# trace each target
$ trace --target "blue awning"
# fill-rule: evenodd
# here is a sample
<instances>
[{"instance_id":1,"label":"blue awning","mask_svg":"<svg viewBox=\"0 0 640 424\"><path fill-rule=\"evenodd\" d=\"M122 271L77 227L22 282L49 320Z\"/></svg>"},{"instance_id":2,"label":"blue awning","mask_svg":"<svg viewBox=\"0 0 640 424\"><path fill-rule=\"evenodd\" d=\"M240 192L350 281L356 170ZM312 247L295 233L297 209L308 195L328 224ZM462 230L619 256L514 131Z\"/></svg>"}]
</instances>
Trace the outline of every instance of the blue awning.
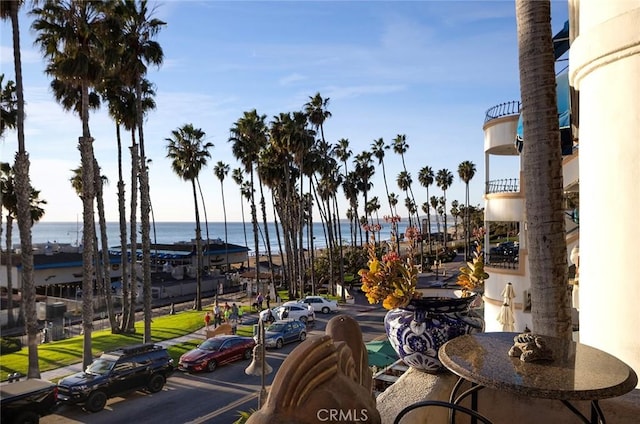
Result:
<instances>
[{"instance_id":1,"label":"blue awning","mask_svg":"<svg viewBox=\"0 0 640 424\"><path fill-rule=\"evenodd\" d=\"M571 126L571 92L568 77L568 70L556 76L556 85L557 103L559 126L561 137L561 146L563 155L568 155L572 154L573 148L573 140ZM555 60L559 59L561 56L569 50L569 21L567 20L564 25L563 29L553 37L554 53ZM522 152L523 144L524 140L523 135L523 122L521 113L518 122L515 144L519 152Z\"/></svg>"},{"instance_id":2,"label":"blue awning","mask_svg":"<svg viewBox=\"0 0 640 424\"><path fill-rule=\"evenodd\" d=\"M567 70L556 77L556 84L558 119L561 136L562 155L568 155L572 154L573 145L573 141L571 129L571 124L570 89ZM518 121L516 140L515 142L519 152L521 152L524 144L523 131L523 120L521 114Z\"/></svg>"},{"instance_id":3,"label":"blue awning","mask_svg":"<svg viewBox=\"0 0 640 424\"><path fill-rule=\"evenodd\" d=\"M569 21L567 20L564 25L562 30L555 35L552 40L554 47L554 55L556 61L565 53L569 50L570 43L569 42Z\"/></svg>"}]
</instances>

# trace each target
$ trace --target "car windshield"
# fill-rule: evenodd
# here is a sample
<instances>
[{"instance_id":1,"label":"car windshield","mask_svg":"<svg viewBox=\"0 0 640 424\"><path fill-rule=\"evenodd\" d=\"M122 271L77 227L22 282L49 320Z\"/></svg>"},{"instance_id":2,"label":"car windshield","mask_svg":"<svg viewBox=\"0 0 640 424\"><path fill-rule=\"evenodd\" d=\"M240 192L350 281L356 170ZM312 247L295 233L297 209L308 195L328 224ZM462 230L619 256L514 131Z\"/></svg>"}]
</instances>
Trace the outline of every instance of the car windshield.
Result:
<instances>
[{"instance_id":1,"label":"car windshield","mask_svg":"<svg viewBox=\"0 0 640 424\"><path fill-rule=\"evenodd\" d=\"M209 339L202 343L199 347L200 349L205 350L215 351L219 350L224 340L213 338Z\"/></svg>"},{"instance_id":2,"label":"car windshield","mask_svg":"<svg viewBox=\"0 0 640 424\"><path fill-rule=\"evenodd\" d=\"M266 331L275 332L280 332L284 331L285 327L286 324L280 323L275 323L267 327Z\"/></svg>"},{"instance_id":3,"label":"car windshield","mask_svg":"<svg viewBox=\"0 0 640 424\"><path fill-rule=\"evenodd\" d=\"M100 358L99 358L87 367L86 372L88 374L99 375L103 375L109 372L113 367L116 361Z\"/></svg>"}]
</instances>

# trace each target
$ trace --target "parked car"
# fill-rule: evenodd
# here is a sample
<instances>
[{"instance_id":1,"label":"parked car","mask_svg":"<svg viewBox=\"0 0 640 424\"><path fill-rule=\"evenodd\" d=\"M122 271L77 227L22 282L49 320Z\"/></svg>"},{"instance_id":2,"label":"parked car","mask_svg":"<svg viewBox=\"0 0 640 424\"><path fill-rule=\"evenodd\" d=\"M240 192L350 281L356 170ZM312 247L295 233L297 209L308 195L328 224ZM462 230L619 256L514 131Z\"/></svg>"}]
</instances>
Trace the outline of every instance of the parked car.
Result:
<instances>
[{"instance_id":1,"label":"parked car","mask_svg":"<svg viewBox=\"0 0 640 424\"><path fill-rule=\"evenodd\" d=\"M243 337L235 335L219 335L208 339L194 349L187 352L180 357L179 362L179 369L185 371L204 371L213 372L218 366L240 360L247 360L251 358L255 342L252 337Z\"/></svg>"},{"instance_id":2,"label":"parked car","mask_svg":"<svg viewBox=\"0 0 640 424\"><path fill-rule=\"evenodd\" d=\"M174 371L174 362L165 348L159 345L151 344L142 344L117 349L103 354L83 371L64 378L58 382L58 398L62 401L68 403L83 404L85 409L91 412L97 412L103 410L108 398L124 393L142 389L155 393L161 391L167 379Z\"/></svg>"},{"instance_id":3,"label":"parked car","mask_svg":"<svg viewBox=\"0 0 640 424\"><path fill-rule=\"evenodd\" d=\"M264 322L269 322L288 319L299 320L304 323L315 320L315 314L313 309L307 307L307 306L294 301L286 302L282 305L271 309L271 310L266 309L260 312L260 317Z\"/></svg>"},{"instance_id":4,"label":"parked car","mask_svg":"<svg viewBox=\"0 0 640 424\"><path fill-rule=\"evenodd\" d=\"M10 382L0 384L0 401L1 423L8 424L38 423L40 417L50 414L55 411L58 404L57 395L57 384L48 381L37 379L30 379L14 382L10 374Z\"/></svg>"},{"instance_id":5,"label":"parked car","mask_svg":"<svg viewBox=\"0 0 640 424\"><path fill-rule=\"evenodd\" d=\"M306 326L301 320L280 320L274 322L265 329L265 347L271 348L274 347L278 349L282 347L284 344L299 341L304 341L306 338ZM257 342L259 336L255 334L254 339Z\"/></svg>"},{"instance_id":6,"label":"parked car","mask_svg":"<svg viewBox=\"0 0 640 424\"><path fill-rule=\"evenodd\" d=\"M309 295L299 301L299 303L303 303L309 305L313 308L314 312L320 312L326 314L337 311L338 309L338 305L336 301L327 299L321 296Z\"/></svg>"},{"instance_id":7,"label":"parked car","mask_svg":"<svg viewBox=\"0 0 640 424\"><path fill-rule=\"evenodd\" d=\"M519 253L519 242L509 241L507 242L502 242L498 245L490 248L490 261L494 262L501 261L516 261L518 257Z\"/></svg>"}]
</instances>

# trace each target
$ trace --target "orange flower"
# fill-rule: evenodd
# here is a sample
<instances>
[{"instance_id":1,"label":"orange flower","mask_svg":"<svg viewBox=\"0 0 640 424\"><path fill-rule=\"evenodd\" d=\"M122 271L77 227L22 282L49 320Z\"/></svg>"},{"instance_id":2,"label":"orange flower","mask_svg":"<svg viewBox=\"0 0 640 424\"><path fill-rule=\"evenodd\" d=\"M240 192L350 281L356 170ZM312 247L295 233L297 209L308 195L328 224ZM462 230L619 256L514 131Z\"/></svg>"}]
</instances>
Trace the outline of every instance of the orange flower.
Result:
<instances>
[{"instance_id":1,"label":"orange flower","mask_svg":"<svg viewBox=\"0 0 640 424\"><path fill-rule=\"evenodd\" d=\"M413 298L418 296L416 290L418 270L414 263L413 246L413 239L409 236L410 242L407 251L407 258L403 259L398 253L397 244L394 237L387 243L387 251L379 259L376 251L375 234L367 245L369 258L368 267L359 271L362 283L362 289L371 304L382 302L383 308L392 309L406 306ZM405 235L414 236L418 234L415 228L411 227L406 230Z\"/></svg>"}]
</instances>

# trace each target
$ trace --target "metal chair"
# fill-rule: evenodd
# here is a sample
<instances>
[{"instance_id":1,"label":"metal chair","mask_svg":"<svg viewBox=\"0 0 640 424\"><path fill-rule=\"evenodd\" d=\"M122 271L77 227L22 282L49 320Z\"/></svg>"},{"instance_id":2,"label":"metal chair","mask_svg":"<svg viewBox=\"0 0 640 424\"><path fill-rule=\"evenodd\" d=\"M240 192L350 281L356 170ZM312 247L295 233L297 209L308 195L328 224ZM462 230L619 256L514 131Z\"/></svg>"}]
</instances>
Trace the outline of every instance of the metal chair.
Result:
<instances>
[{"instance_id":1,"label":"metal chair","mask_svg":"<svg viewBox=\"0 0 640 424\"><path fill-rule=\"evenodd\" d=\"M459 405L448 402L436 400L427 400L425 401L418 402L404 408L394 420L394 424L400 424L401 419L412 410L424 407L440 407L449 409L452 412L459 412L467 415L485 424L494 424L489 419L470 409Z\"/></svg>"}]
</instances>

